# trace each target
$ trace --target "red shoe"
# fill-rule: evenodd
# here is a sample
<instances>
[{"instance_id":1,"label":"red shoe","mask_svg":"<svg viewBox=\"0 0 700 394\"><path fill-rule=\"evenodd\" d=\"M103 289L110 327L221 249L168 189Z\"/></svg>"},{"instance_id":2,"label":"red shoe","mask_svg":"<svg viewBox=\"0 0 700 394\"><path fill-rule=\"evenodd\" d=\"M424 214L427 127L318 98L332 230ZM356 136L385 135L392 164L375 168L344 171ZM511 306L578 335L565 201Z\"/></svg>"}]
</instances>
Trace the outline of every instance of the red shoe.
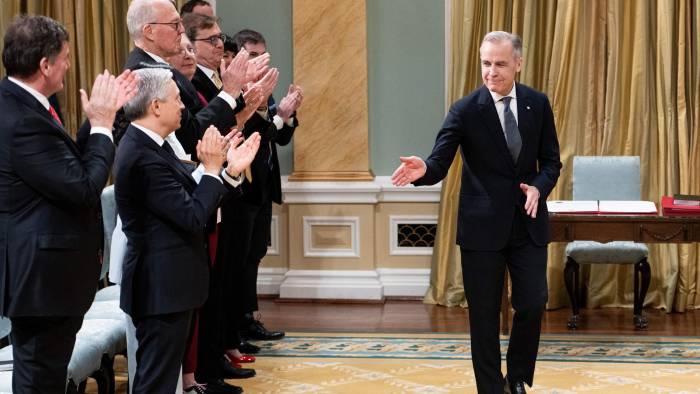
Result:
<instances>
[{"instance_id":1,"label":"red shoe","mask_svg":"<svg viewBox=\"0 0 700 394\"><path fill-rule=\"evenodd\" d=\"M252 363L256 360L255 356L243 354L241 357L229 356L230 357L232 362L235 363Z\"/></svg>"}]
</instances>

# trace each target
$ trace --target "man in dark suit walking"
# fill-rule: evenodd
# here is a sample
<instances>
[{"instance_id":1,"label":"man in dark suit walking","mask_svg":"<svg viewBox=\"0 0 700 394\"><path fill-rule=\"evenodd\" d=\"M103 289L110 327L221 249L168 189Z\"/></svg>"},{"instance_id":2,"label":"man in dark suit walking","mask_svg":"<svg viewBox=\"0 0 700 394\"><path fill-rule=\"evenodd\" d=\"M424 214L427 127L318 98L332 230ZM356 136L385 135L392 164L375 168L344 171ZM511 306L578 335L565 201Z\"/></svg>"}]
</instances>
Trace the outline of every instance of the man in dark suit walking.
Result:
<instances>
[{"instance_id":1,"label":"man in dark suit walking","mask_svg":"<svg viewBox=\"0 0 700 394\"><path fill-rule=\"evenodd\" d=\"M549 230L546 199L556 183L561 167L558 142L551 108L546 95L513 81L521 67L522 43L518 35L497 31L486 34L482 42L480 52L483 86L453 104L438 135L432 153L425 161L415 156L401 158L401 164L391 177L396 186L434 184L444 178L453 160L457 148L461 148L463 163L456 243L460 244L464 287L468 303L473 366L479 393L525 392L524 383L532 385L539 340L542 316L548 295L546 273ZM504 381L501 371L499 332L499 309L506 267L512 280L512 304L515 310L507 357L507 375Z\"/></svg>"},{"instance_id":2,"label":"man in dark suit walking","mask_svg":"<svg viewBox=\"0 0 700 394\"><path fill-rule=\"evenodd\" d=\"M116 79L106 72L97 77L90 98L81 90L83 108L91 124L85 150L81 152L61 123L60 117L47 98L63 89L64 76L70 66L68 32L59 22L43 16L20 16L11 24L4 36L3 62L9 76L0 83L0 107L4 111L0 121L0 314L10 317L12 324L11 341L13 345L13 393L55 393L65 391L67 367L82 320L94 297L100 269L97 253L100 243L96 208L114 157L111 127L116 111L132 94L135 84L128 72Z\"/></svg>"},{"instance_id":3,"label":"man in dark suit walking","mask_svg":"<svg viewBox=\"0 0 700 394\"><path fill-rule=\"evenodd\" d=\"M236 179L252 161L259 146L259 135L255 134L239 147L235 140L228 149L226 140L215 127L210 127L197 145L197 152L205 171L199 184L191 177L190 170L181 163L165 140L179 126L182 107L179 90L169 70L153 68L134 71L139 77L139 94L124 106L125 114L132 121L119 147L115 164L115 197L128 243L123 265L120 305L135 323L139 347L137 351L137 370L133 387L134 393L172 393L175 389L186 343L192 311L204 304L208 291L209 272L205 236L205 225L227 191L222 178ZM225 161L229 164L222 170Z\"/></svg>"}]
</instances>

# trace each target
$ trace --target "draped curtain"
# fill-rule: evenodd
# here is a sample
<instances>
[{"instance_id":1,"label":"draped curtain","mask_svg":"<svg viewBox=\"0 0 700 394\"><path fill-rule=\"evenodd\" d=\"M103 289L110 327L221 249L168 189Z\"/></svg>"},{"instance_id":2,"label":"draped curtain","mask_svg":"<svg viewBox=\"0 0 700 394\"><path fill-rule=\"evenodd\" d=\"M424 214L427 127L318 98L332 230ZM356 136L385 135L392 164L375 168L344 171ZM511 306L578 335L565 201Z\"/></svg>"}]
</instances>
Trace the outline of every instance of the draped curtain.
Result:
<instances>
[{"instance_id":1,"label":"draped curtain","mask_svg":"<svg viewBox=\"0 0 700 394\"><path fill-rule=\"evenodd\" d=\"M4 37L4 32L15 16L21 14L39 14L49 16L65 25L69 33L71 67L66 75L64 89L58 95L67 129L74 133L84 118L80 102L79 89L82 88L89 92L95 77L105 69L117 75L122 69L129 51L129 38L126 26L126 13L129 2L122 0L74 0L70 1L54 0L2 0L0 11L0 36ZM5 76L5 69L0 63L0 76Z\"/></svg>"},{"instance_id":2,"label":"draped curtain","mask_svg":"<svg viewBox=\"0 0 700 394\"><path fill-rule=\"evenodd\" d=\"M451 103L480 86L479 45L484 34L493 30L513 31L523 38L523 67L518 81L546 93L552 104L561 150L562 174L549 199L572 199L572 163L574 155L635 155L641 158L642 198L659 203L661 196L675 193L700 194L700 36L700 8L694 0L651 1L601 0L451 0L449 85L448 94ZM683 311L700 307L699 282L700 247L696 245L650 244L651 284L645 305L670 311ZM437 238L433 257L430 287L424 302L452 306L466 306L461 277L459 249L455 244L457 206L462 162L458 154L443 184ZM582 266L582 283L587 289L587 307L632 307L632 265ZM550 244L548 274L550 310L570 304L563 282L564 244Z\"/></svg>"}]
</instances>

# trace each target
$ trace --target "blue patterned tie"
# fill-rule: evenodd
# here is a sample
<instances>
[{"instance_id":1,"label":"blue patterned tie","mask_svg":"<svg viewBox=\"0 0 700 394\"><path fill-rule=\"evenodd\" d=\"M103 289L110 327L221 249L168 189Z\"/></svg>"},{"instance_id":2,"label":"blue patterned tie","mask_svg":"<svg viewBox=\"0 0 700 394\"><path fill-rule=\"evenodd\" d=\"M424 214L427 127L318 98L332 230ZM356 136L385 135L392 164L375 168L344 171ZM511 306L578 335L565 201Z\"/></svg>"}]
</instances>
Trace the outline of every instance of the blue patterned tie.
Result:
<instances>
[{"instance_id":1,"label":"blue patterned tie","mask_svg":"<svg viewBox=\"0 0 700 394\"><path fill-rule=\"evenodd\" d=\"M512 98L509 95L501 99L504 104L504 111L505 135L508 149L515 163L517 162L522 145L522 141L516 120L514 115L510 108L510 102Z\"/></svg>"}]
</instances>

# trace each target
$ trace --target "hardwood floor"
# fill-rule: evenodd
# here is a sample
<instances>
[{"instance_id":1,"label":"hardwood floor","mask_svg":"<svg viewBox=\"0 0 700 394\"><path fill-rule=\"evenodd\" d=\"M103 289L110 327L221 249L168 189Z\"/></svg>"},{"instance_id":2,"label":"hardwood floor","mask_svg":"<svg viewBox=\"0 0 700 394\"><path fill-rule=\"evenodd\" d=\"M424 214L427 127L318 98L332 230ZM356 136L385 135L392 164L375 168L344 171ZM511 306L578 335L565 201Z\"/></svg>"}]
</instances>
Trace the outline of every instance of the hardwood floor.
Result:
<instances>
[{"instance_id":1,"label":"hardwood floor","mask_svg":"<svg viewBox=\"0 0 700 394\"><path fill-rule=\"evenodd\" d=\"M398 332L402 333L419 332L456 333L469 332L467 310L457 307L450 308L424 304L419 300L411 301L388 300L383 304L362 304L277 301L273 299L264 299L259 302L261 318L268 329L288 331L317 332ZM546 311L544 318L542 332L556 334L568 333L587 334L636 335L663 336L700 336L700 310L693 310L682 313L667 313L661 310L646 309L645 313L649 320L649 330L635 330L632 321L632 310L627 308L584 309L580 312L582 319L578 330L573 331L568 329L566 325L570 314L570 308Z\"/></svg>"}]
</instances>

